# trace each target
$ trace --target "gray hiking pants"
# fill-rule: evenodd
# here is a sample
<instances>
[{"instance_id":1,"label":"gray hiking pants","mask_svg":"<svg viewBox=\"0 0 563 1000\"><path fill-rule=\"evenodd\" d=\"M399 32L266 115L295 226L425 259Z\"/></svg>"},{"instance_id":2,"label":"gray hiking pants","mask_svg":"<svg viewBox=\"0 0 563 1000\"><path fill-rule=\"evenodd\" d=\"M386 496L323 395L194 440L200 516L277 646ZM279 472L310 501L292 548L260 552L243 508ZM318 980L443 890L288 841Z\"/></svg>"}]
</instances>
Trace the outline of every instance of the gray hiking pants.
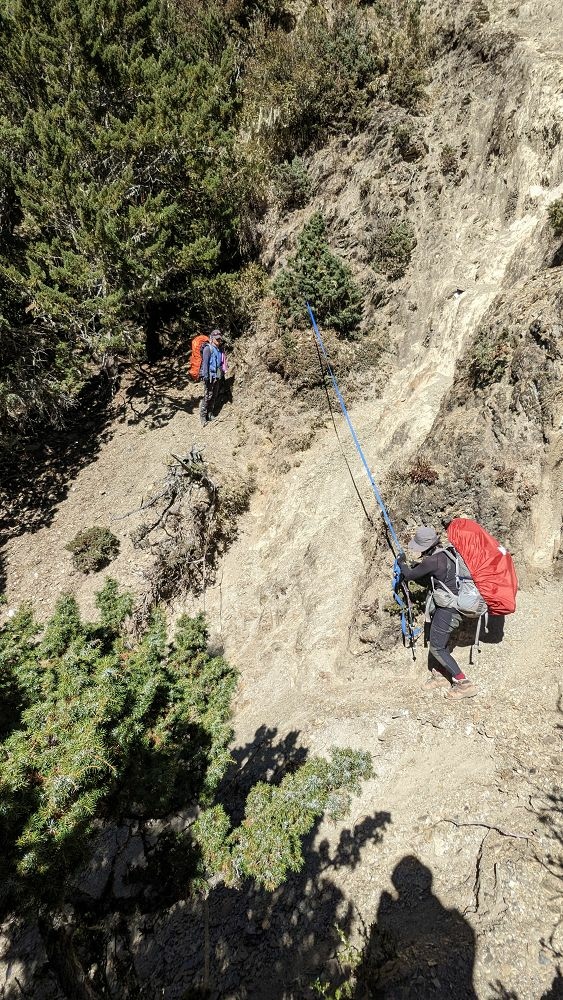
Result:
<instances>
[{"instance_id":1,"label":"gray hiking pants","mask_svg":"<svg viewBox=\"0 0 563 1000\"><path fill-rule=\"evenodd\" d=\"M207 422L212 415L213 417L220 386L219 380L204 380L203 384L204 390L203 396L199 406L202 422Z\"/></svg>"},{"instance_id":2,"label":"gray hiking pants","mask_svg":"<svg viewBox=\"0 0 563 1000\"><path fill-rule=\"evenodd\" d=\"M429 669L432 669L432 656L453 677L462 671L448 648L448 642L453 631L458 628L461 622L461 615L455 609L436 607L431 622L429 637Z\"/></svg>"}]
</instances>

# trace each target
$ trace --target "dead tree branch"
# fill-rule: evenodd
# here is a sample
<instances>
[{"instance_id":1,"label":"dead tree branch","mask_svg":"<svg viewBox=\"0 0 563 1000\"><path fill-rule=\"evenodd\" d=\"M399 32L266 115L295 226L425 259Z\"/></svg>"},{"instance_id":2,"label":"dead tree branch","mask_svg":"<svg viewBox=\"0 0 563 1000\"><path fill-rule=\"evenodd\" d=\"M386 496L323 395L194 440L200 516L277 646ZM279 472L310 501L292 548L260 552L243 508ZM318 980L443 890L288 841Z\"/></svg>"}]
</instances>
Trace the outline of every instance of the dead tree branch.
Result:
<instances>
[{"instance_id":1,"label":"dead tree branch","mask_svg":"<svg viewBox=\"0 0 563 1000\"><path fill-rule=\"evenodd\" d=\"M534 837L533 836L504 830L496 825L473 821L465 822L458 822L452 819L447 818L443 818L437 821L439 823L449 823L457 828L472 827L480 828L494 831L503 837L523 840L527 842Z\"/></svg>"}]
</instances>

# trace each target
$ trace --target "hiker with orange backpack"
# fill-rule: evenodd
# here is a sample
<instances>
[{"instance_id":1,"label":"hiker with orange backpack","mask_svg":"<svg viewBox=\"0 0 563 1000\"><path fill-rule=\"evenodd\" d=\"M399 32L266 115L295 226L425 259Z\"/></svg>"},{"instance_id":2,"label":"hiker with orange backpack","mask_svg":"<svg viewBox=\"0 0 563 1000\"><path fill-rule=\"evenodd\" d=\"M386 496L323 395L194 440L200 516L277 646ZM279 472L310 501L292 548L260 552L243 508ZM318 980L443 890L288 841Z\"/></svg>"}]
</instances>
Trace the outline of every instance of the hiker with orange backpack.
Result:
<instances>
[{"instance_id":1,"label":"hiker with orange backpack","mask_svg":"<svg viewBox=\"0 0 563 1000\"><path fill-rule=\"evenodd\" d=\"M202 426L205 426L216 417L214 412L217 402L223 374L222 336L220 330L216 329L210 334L208 342L203 346L200 374L200 378L203 383L204 389L199 409Z\"/></svg>"},{"instance_id":2,"label":"hiker with orange backpack","mask_svg":"<svg viewBox=\"0 0 563 1000\"><path fill-rule=\"evenodd\" d=\"M202 363L202 355L203 349L209 342L209 334L198 334L192 339L191 344L190 355L188 369L189 375L194 382L199 382Z\"/></svg>"}]
</instances>

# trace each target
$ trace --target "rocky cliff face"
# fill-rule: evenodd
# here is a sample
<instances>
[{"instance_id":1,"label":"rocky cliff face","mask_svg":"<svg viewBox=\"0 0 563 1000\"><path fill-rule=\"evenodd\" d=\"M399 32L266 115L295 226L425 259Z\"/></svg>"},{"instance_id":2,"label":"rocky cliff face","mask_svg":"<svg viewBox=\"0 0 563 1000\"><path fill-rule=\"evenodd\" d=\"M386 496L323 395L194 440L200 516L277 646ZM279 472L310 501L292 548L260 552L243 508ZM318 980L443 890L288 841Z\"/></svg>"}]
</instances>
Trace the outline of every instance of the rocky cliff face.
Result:
<instances>
[{"instance_id":1,"label":"rocky cliff face","mask_svg":"<svg viewBox=\"0 0 563 1000\"><path fill-rule=\"evenodd\" d=\"M516 283L494 301L459 360L453 385L446 396L423 449L424 457L407 469L407 478L422 481L406 490L397 480L394 488L395 506L406 520L445 523L454 516L472 516L488 527L491 532L508 543L518 558L522 583L530 582L540 574L560 571L562 495L562 405L561 390L563 330L563 293L561 268L551 268Z\"/></svg>"},{"instance_id":2,"label":"rocky cliff face","mask_svg":"<svg viewBox=\"0 0 563 1000\"><path fill-rule=\"evenodd\" d=\"M477 518L515 552L522 584L557 569L561 540L561 292L563 280L559 248L547 219L548 206L563 192L562 67L557 53L563 18L557 5L462 4L430 4L434 59L425 112L419 115L379 108L366 132L315 154L309 166L316 195L307 209L269 221L265 262L274 268L284 263L304 220L312 210L321 210L329 222L332 244L346 257L369 294L365 318L366 338L378 360L349 366L345 356L335 354L349 397L358 401L354 416L376 479L382 480L391 511L406 534L420 520L439 523L461 513ZM336 451L332 487L327 487L326 518L346 525L346 554L334 592L345 621L363 619L357 608L377 602L383 580L375 570L373 554L379 543L367 532L367 563L357 586L357 529L352 523L353 494L348 506L336 500L346 471ZM298 483L289 482L275 538L300 536L300 500ZM406 252L404 238L389 257L389 233L411 234ZM347 451L362 484L364 475L352 449ZM326 559L323 531L319 531L318 560ZM310 477L317 462L313 454L304 463ZM376 631L386 631L385 616L379 618ZM303 576L297 562L291 576ZM383 570L386 556L375 562Z\"/></svg>"}]
</instances>

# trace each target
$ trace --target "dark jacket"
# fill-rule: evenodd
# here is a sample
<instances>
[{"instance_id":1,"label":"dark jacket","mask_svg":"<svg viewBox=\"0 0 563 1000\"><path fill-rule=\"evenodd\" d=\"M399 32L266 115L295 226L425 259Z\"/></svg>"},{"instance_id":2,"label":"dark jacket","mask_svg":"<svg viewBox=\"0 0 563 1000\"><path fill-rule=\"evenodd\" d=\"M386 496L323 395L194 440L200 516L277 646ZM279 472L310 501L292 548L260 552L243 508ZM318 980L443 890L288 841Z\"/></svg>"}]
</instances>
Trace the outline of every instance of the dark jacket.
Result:
<instances>
[{"instance_id":1,"label":"dark jacket","mask_svg":"<svg viewBox=\"0 0 563 1000\"><path fill-rule=\"evenodd\" d=\"M423 557L415 566L411 567L407 564L406 559L398 561L405 581L420 580L430 587L430 578L433 577L435 581L443 582L455 594L459 593L456 583L456 570L455 565L444 552L434 552Z\"/></svg>"}]
</instances>

